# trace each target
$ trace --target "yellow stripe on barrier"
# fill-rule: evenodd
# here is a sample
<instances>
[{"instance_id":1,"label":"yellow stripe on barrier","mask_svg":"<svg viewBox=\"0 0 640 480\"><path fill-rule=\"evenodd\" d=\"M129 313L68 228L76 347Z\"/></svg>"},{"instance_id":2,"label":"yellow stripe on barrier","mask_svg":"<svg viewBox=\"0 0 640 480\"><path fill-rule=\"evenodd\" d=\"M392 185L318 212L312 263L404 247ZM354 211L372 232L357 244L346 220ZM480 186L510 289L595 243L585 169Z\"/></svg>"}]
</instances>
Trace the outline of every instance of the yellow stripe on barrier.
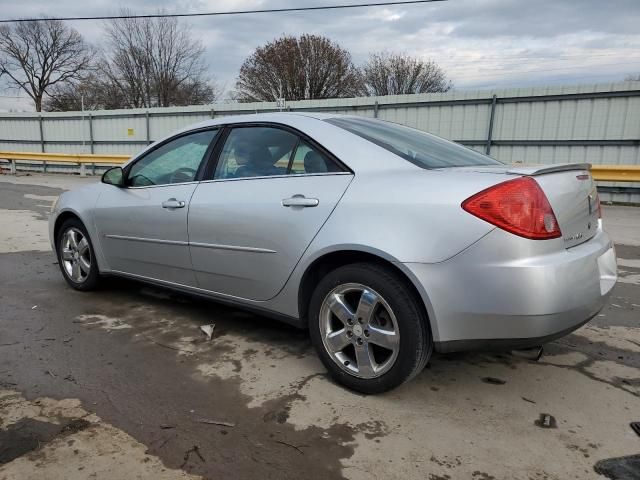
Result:
<instances>
[{"instance_id":1,"label":"yellow stripe on barrier","mask_svg":"<svg viewBox=\"0 0 640 480\"><path fill-rule=\"evenodd\" d=\"M104 164L122 164L132 157L128 155L124 155L86 154L73 154L51 153L19 152L0 151L0 159L15 160L24 160L67 163L86 164L91 164L95 163Z\"/></svg>"},{"instance_id":2,"label":"yellow stripe on barrier","mask_svg":"<svg viewBox=\"0 0 640 480\"><path fill-rule=\"evenodd\" d=\"M622 182L640 182L640 166L634 165L592 165L591 172L594 179L599 181Z\"/></svg>"}]
</instances>

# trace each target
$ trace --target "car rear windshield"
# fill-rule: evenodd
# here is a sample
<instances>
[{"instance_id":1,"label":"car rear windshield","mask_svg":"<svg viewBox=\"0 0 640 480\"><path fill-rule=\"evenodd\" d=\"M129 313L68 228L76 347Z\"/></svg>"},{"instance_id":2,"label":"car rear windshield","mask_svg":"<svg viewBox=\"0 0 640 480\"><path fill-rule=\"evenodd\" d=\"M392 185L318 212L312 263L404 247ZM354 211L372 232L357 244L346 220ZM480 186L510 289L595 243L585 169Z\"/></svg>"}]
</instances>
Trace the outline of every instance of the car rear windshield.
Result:
<instances>
[{"instance_id":1,"label":"car rear windshield","mask_svg":"<svg viewBox=\"0 0 640 480\"><path fill-rule=\"evenodd\" d=\"M419 130L389 122L365 118L348 117L340 118L329 118L326 121L361 137L401 157L418 166L426 169L503 164L497 160L455 143Z\"/></svg>"}]
</instances>

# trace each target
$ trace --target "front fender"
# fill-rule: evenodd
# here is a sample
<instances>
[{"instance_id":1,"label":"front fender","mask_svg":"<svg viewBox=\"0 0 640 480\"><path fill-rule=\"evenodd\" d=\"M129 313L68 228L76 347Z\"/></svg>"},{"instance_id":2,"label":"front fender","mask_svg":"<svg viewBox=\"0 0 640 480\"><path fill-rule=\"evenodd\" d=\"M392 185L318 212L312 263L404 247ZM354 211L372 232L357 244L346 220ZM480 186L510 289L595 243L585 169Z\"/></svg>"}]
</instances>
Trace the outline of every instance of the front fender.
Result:
<instances>
[{"instance_id":1,"label":"front fender","mask_svg":"<svg viewBox=\"0 0 640 480\"><path fill-rule=\"evenodd\" d=\"M61 194L57 201L49 218L49 237L54 253L56 249L55 229L59 226L60 221L69 216L75 216L82 222L86 229L92 244L100 272L109 271L109 266L104 257L99 239L94 217L94 210L101 194L103 185L99 183L84 186Z\"/></svg>"}]
</instances>

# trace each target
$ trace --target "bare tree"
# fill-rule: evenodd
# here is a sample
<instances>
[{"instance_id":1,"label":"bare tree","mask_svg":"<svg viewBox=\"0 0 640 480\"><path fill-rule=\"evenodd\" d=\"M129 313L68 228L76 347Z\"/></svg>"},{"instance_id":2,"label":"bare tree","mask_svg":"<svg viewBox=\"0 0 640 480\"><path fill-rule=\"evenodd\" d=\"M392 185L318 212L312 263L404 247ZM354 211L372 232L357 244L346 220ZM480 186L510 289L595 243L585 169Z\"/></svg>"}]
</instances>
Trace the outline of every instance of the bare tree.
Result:
<instances>
[{"instance_id":1,"label":"bare tree","mask_svg":"<svg viewBox=\"0 0 640 480\"><path fill-rule=\"evenodd\" d=\"M452 83L446 77L444 70L432 61L426 61L403 54L389 53L372 53L363 68L363 79L368 95L389 95L422 93L445 92L451 89Z\"/></svg>"},{"instance_id":2,"label":"bare tree","mask_svg":"<svg viewBox=\"0 0 640 480\"><path fill-rule=\"evenodd\" d=\"M21 89L31 97L35 104L36 111L41 111L43 99L48 90L55 85L80 80L90 66L92 57L92 50L84 41L81 35L74 29L55 19L45 19L38 21L24 22L0 26L0 73L6 77L9 86Z\"/></svg>"},{"instance_id":3,"label":"bare tree","mask_svg":"<svg viewBox=\"0 0 640 480\"><path fill-rule=\"evenodd\" d=\"M68 83L56 85L48 92L48 96L45 100L43 106L43 110L48 111L69 111L111 109L126 108L127 104L119 88L107 79L106 81L94 73L76 83Z\"/></svg>"},{"instance_id":4,"label":"bare tree","mask_svg":"<svg viewBox=\"0 0 640 480\"><path fill-rule=\"evenodd\" d=\"M218 91L206 76L207 66L204 61L205 50L201 42L192 38L190 29L175 18L160 17L162 18L131 18L110 20L106 27L106 39L107 53L100 67L103 74L121 93L128 107L150 107L210 103L215 97ZM124 9L123 14L131 13Z\"/></svg>"},{"instance_id":5,"label":"bare tree","mask_svg":"<svg viewBox=\"0 0 640 480\"><path fill-rule=\"evenodd\" d=\"M362 92L362 84L359 72L353 63L349 52L327 38L320 36L305 34L300 37L284 36L256 49L252 55L246 59L241 67L236 86L236 98L241 101L273 101L279 98L291 100L332 98L356 96Z\"/></svg>"}]
</instances>

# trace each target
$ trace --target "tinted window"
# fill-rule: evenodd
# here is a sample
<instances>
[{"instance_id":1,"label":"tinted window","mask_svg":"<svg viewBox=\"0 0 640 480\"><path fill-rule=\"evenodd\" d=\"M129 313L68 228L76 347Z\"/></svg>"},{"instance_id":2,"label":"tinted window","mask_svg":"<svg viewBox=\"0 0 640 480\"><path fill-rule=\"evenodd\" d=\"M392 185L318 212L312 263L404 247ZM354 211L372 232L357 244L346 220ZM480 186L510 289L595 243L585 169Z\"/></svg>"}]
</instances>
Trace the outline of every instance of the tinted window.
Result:
<instances>
[{"instance_id":1,"label":"tinted window","mask_svg":"<svg viewBox=\"0 0 640 480\"><path fill-rule=\"evenodd\" d=\"M287 174L287 170L290 159L298 142L298 136L285 130L269 127L239 127L231 130L220 156L214 177L216 179L241 178L263 176L283 175Z\"/></svg>"},{"instance_id":2,"label":"tinted window","mask_svg":"<svg viewBox=\"0 0 640 480\"><path fill-rule=\"evenodd\" d=\"M333 118L326 121L357 135L423 168L435 168L501 164L501 162L455 143L419 130L384 121L362 118L351 118Z\"/></svg>"},{"instance_id":3,"label":"tinted window","mask_svg":"<svg viewBox=\"0 0 640 480\"><path fill-rule=\"evenodd\" d=\"M204 159L205 154L211 142L215 136L218 130L209 130L182 136L169 142L150 152L132 166L129 172L127 182L128 186L147 186L180 183L194 181L198 170Z\"/></svg>"}]
</instances>

